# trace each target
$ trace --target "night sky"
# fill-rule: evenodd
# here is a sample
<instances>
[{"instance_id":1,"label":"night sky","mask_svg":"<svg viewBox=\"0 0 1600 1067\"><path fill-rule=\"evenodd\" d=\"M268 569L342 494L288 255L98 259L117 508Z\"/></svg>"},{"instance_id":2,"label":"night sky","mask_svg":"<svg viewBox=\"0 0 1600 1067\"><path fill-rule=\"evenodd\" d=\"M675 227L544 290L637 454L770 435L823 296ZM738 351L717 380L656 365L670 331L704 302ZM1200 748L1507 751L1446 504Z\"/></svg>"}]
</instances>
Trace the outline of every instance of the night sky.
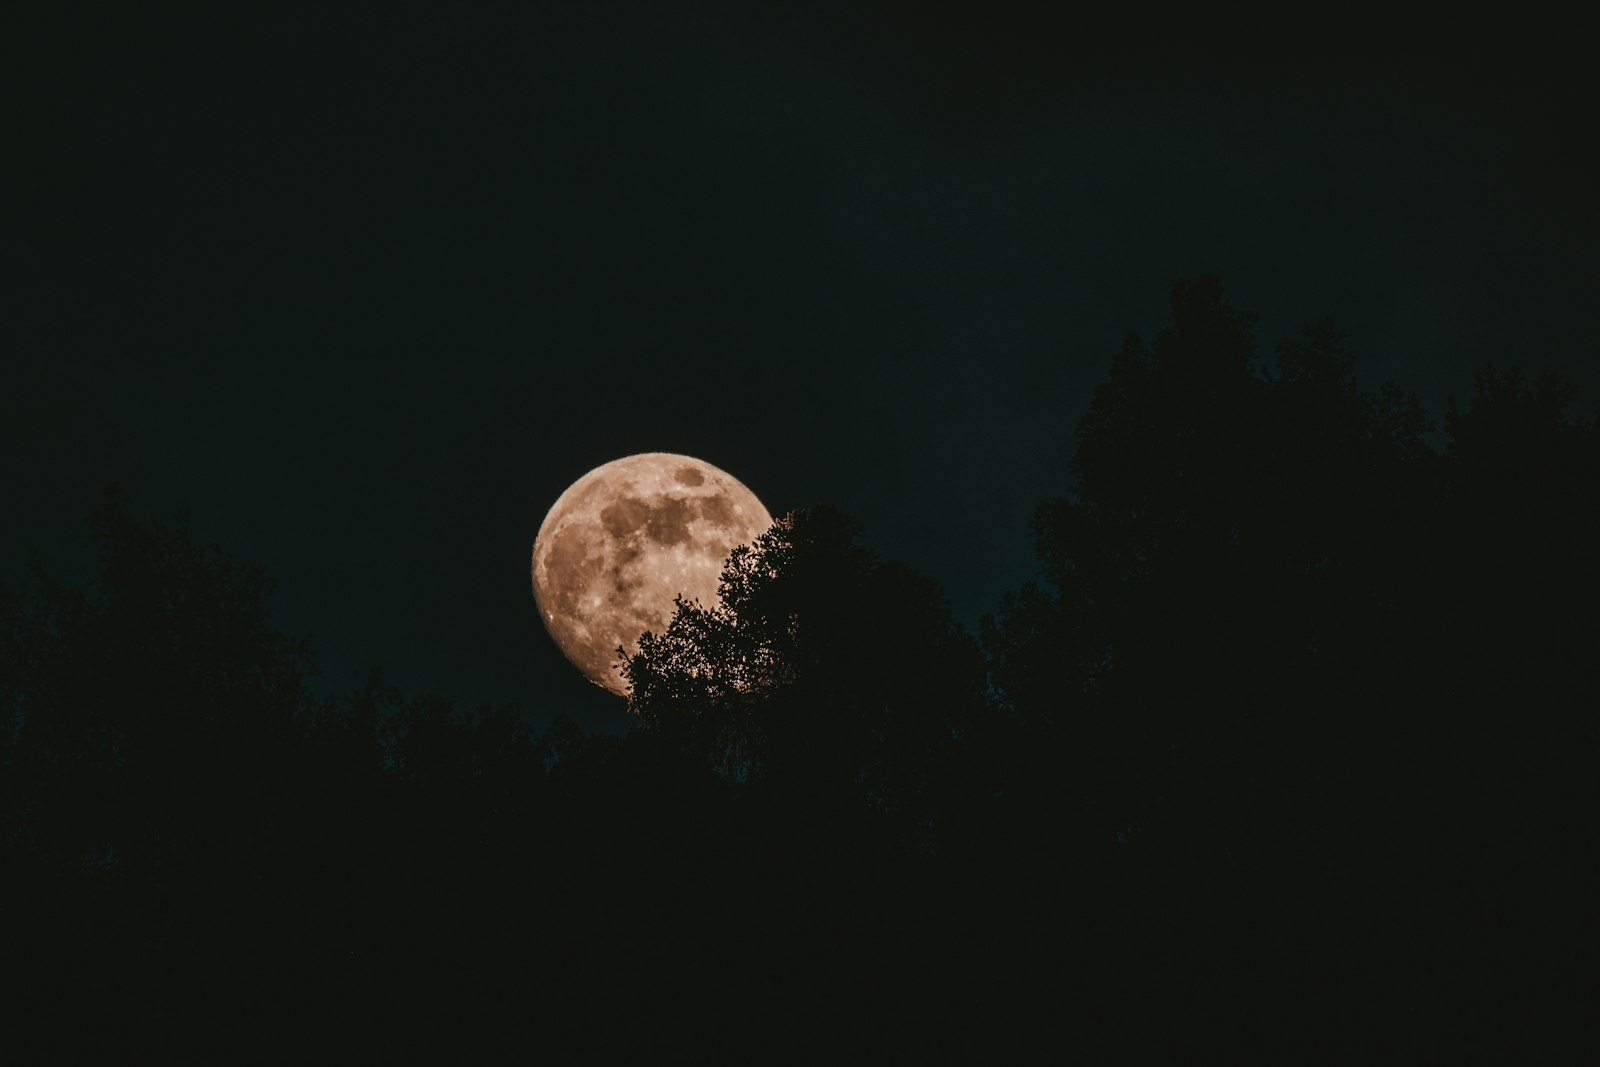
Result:
<instances>
[{"instance_id":1,"label":"night sky","mask_svg":"<svg viewBox=\"0 0 1600 1067\"><path fill-rule=\"evenodd\" d=\"M695 454L744 480L775 513L827 501L860 518L871 546L934 577L968 625L1033 572L1027 522L1037 502L1066 488L1074 429L1125 330L1158 331L1173 281L1215 272L1236 306L1257 311L1260 354L1325 314L1346 328L1364 387L1392 378L1420 395L1437 421L1486 361L1574 376L1582 414L1600 397L1592 313L1599 285L1592 63L1577 25L1518 12L1516 27L1429 19L1339 24L1177 21L1164 8L1058 24L999 6L961 15L918 7L590 3L485 9L400 3L251 13L232 3L170 14L9 4L0 31L6 148L0 200L0 456L8 501L0 531L0 581L19 581L30 546L69 581L93 576L83 517L115 481L141 516L190 511L196 536L269 571L277 624L312 639L327 687L354 686L374 665L407 691L434 690L465 704L516 702L534 724L564 713L591 730L626 729L623 703L584 683L542 633L529 589L528 552L545 510L589 468L634 451Z\"/></svg>"}]
</instances>

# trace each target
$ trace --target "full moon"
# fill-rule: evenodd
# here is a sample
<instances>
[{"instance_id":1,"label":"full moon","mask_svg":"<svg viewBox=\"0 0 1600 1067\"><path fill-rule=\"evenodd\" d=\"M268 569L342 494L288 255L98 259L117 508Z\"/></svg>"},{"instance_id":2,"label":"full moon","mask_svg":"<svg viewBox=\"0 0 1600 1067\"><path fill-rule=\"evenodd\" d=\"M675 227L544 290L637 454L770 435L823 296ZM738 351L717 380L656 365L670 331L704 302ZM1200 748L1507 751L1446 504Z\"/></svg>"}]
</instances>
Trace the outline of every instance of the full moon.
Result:
<instances>
[{"instance_id":1,"label":"full moon","mask_svg":"<svg viewBox=\"0 0 1600 1067\"><path fill-rule=\"evenodd\" d=\"M588 472L559 496L542 523L532 550L532 587L542 620L561 651L590 681L624 697L627 689L617 669L616 648L636 654L638 637L646 631L664 632L675 611L675 596L714 605L722 567L733 547L751 542L772 525L771 515L751 491L725 471L692 457L667 453L646 453L618 459Z\"/></svg>"}]
</instances>

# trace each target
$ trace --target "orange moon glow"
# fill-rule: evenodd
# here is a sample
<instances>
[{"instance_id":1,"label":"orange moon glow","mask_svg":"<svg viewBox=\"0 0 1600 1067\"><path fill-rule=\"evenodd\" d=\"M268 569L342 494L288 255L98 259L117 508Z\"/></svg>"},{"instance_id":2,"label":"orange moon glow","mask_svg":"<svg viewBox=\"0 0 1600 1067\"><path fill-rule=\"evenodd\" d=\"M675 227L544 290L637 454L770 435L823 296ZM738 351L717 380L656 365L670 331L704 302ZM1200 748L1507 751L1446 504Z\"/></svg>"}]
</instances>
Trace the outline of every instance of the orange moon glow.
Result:
<instances>
[{"instance_id":1,"label":"orange moon glow","mask_svg":"<svg viewBox=\"0 0 1600 1067\"><path fill-rule=\"evenodd\" d=\"M675 595L715 605L722 566L733 547L751 542L771 526L773 519L752 492L726 472L693 457L666 453L646 453L615 460L585 474L559 497L541 524L532 552L532 586L542 621L561 651L590 681L624 697L627 689L617 669L616 649L621 646L632 656L643 631L664 632L673 614Z\"/></svg>"}]
</instances>

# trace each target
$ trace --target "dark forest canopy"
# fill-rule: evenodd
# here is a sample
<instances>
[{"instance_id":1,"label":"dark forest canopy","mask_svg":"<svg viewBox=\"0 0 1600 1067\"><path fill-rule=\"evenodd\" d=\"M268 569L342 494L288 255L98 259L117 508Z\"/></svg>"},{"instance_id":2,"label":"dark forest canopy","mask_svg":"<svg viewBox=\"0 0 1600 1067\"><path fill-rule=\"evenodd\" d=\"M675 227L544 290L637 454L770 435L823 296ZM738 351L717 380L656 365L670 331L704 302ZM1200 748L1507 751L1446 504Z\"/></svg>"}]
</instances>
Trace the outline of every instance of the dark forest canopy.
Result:
<instances>
[{"instance_id":1,"label":"dark forest canopy","mask_svg":"<svg viewBox=\"0 0 1600 1067\"><path fill-rule=\"evenodd\" d=\"M1261 358L1251 322L1206 278L1173 287L1170 324L1153 341L1129 334L1062 461L1063 495L1039 506L1033 529L1041 574L967 634L932 581L863 547L854 520L828 507L795 511L727 562L719 607L688 604L625 665L639 726L625 738L585 736L566 723L533 737L514 708L460 711L438 697L406 697L381 682L333 699L311 695L306 647L276 631L264 608L265 576L192 543L183 524L141 523L113 492L90 519L103 564L94 589L63 588L42 571L0 600L0 860L4 865L5 959L27 992L18 1016L140 1047L216 1039L233 1051L336 1029L378 1047L501 1032L738 1056L750 1049L848 1048L865 1031L910 1052L977 1036L989 1051L1029 1038L1123 1052L1152 1041L1320 1057L1403 1020L1408 1050L1556 1035L1593 986L1594 946L1575 924L1597 891L1585 859L1596 828L1596 664L1600 664L1600 438L1562 381L1485 367L1468 402L1445 413L1442 451L1418 400L1395 385L1363 393L1338 328L1323 321Z\"/></svg>"}]
</instances>

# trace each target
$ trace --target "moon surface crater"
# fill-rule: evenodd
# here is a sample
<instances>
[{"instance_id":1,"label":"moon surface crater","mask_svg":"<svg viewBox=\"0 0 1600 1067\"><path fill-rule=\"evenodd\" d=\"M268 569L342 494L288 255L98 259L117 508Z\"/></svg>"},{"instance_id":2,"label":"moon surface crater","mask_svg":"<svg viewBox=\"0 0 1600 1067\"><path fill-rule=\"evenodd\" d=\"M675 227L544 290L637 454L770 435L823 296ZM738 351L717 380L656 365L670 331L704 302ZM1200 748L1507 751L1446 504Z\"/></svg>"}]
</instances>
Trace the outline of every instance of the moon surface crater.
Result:
<instances>
[{"instance_id":1,"label":"moon surface crater","mask_svg":"<svg viewBox=\"0 0 1600 1067\"><path fill-rule=\"evenodd\" d=\"M772 526L771 516L752 492L731 475L699 459L670 453L645 453L612 461L585 474L559 497L542 523L533 548L532 585L542 621L560 649L591 681L620 695L627 695L614 652L620 645L631 656L643 631L663 632L672 618L676 596L713 605L724 562L734 546L749 543Z\"/></svg>"}]
</instances>

